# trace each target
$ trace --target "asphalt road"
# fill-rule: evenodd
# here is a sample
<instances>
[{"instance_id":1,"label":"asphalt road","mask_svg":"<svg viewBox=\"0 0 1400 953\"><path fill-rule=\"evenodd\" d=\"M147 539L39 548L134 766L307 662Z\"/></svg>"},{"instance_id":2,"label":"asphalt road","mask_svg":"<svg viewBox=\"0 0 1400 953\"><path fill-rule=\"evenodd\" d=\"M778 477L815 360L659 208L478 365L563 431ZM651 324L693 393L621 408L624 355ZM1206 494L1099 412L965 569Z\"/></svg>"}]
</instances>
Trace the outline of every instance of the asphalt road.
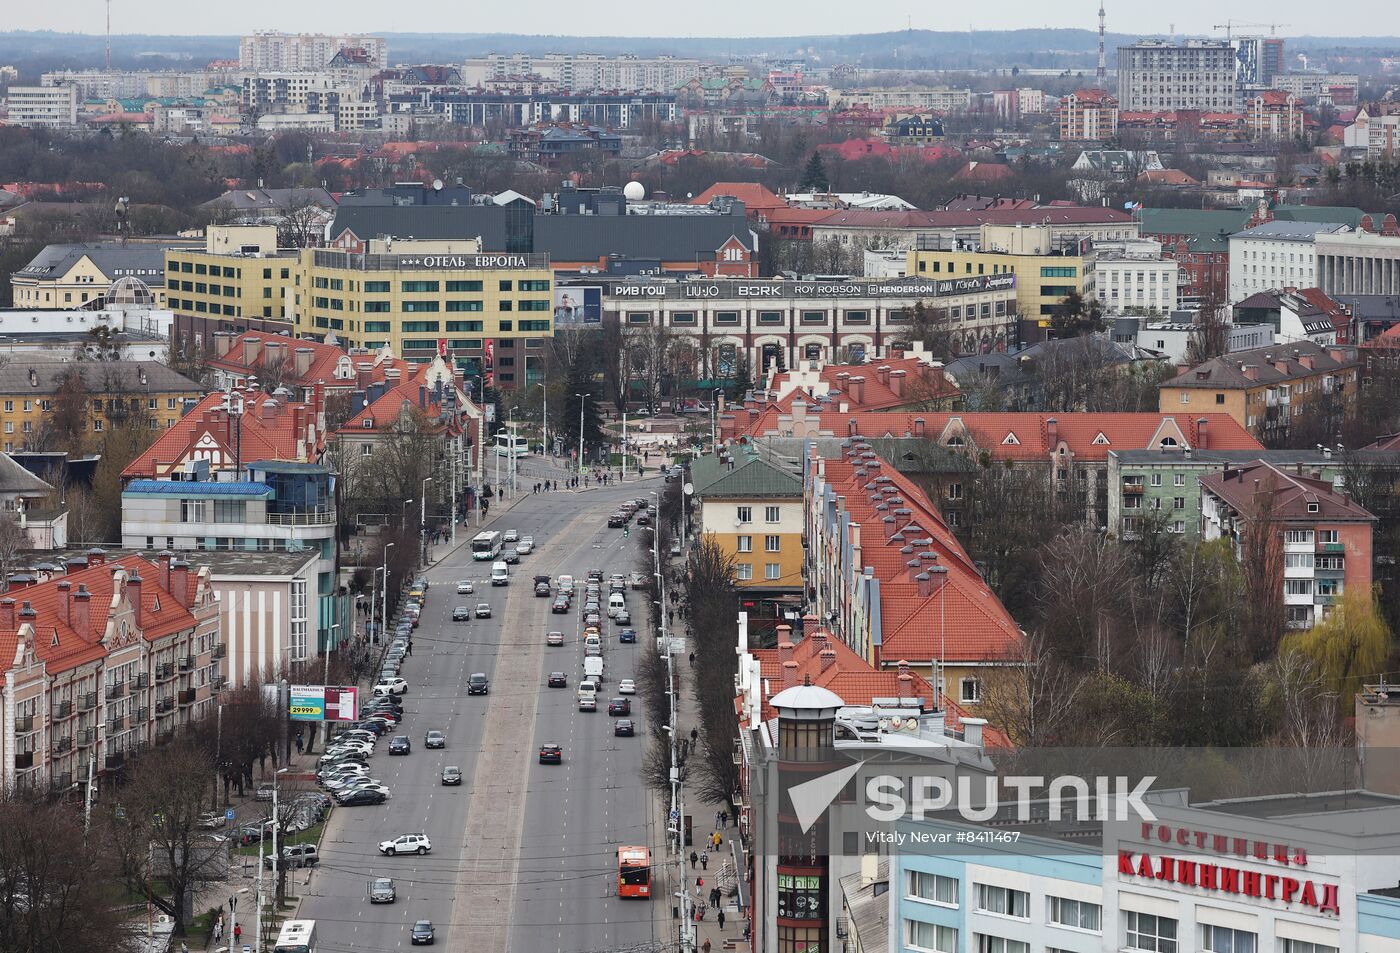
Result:
<instances>
[{"instance_id":1,"label":"asphalt road","mask_svg":"<svg viewBox=\"0 0 1400 953\"><path fill-rule=\"evenodd\" d=\"M513 567L510 587L489 587L489 562L472 562L467 545L428 573L430 585L423 619L401 673L409 684L401 730L413 739L413 753L391 758L382 739L371 759L371 774L388 784L393 795L386 805L336 809L323 842L320 867L305 890L299 917L318 920L318 949L326 953L383 953L409 947L412 923L432 919L440 947L530 953L578 953L629 948L663 938L670 917L663 900L625 902L616 896L616 848L623 845L665 842L639 773L647 738L636 697L637 737L616 739L606 705L621 678L632 677L639 653L650 641L643 630L637 645L620 645L605 618L605 675L598 713L578 713L575 692L584 659L577 614L551 615L550 600L533 596L532 575L569 573L582 582L590 568L625 573L637 568L637 539L606 528L606 518L621 499L642 497L662 483L652 480L619 488L529 496L486 526L533 536L536 550ZM413 831L428 833L434 848L425 856L382 857L377 843ZM398 897L393 905L368 903L368 883L382 875L395 879ZM490 602L493 618L453 624L453 605ZM563 765L539 765L538 746L551 741L564 745ZM466 696L467 677L482 671L492 680L489 696ZM460 765L466 777L461 787L442 787L439 774L445 765ZM446 750L425 750L422 737L434 727L447 733ZM546 688L551 670L568 674L568 689ZM475 581L476 594L457 596L454 583L461 578ZM548 630L565 632L564 648L545 646ZM634 621L641 616L641 595L627 593Z\"/></svg>"}]
</instances>

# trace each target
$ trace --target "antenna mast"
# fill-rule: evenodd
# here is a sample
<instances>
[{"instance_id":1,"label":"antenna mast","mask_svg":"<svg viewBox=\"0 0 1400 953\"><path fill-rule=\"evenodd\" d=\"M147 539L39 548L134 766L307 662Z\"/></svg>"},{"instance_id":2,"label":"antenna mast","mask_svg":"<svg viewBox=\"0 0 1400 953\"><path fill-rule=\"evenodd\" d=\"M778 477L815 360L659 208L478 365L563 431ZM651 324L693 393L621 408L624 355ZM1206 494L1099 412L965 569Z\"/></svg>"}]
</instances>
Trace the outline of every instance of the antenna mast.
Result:
<instances>
[{"instance_id":1,"label":"antenna mast","mask_svg":"<svg viewBox=\"0 0 1400 953\"><path fill-rule=\"evenodd\" d=\"M107 71L111 71L111 46L110 42L111 34L111 0L106 0L106 36L105 59L105 67Z\"/></svg>"},{"instance_id":2,"label":"antenna mast","mask_svg":"<svg viewBox=\"0 0 1400 953\"><path fill-rule=\"evenodd\" d=\"M1105 9L1101 0L1098 16L1098 31L1099 35L1098 46L1098 57L1096 75L1096 85L1100 88L1106 88L1106 83L1105 26Z\"/></svg>"}]
</instances>

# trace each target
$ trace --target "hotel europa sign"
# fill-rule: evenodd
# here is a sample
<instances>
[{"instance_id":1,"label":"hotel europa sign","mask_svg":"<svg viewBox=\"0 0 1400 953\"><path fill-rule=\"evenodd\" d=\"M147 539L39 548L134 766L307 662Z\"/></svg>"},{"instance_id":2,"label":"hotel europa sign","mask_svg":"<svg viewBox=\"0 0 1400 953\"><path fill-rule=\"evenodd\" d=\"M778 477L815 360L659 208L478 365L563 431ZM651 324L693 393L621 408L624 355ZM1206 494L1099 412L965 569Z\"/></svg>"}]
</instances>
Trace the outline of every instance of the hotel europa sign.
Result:
<instances>
[{"instance_id":1,"label":"hotel europa sign","mask_svg":"<svg viewBox=\"0 0 1400 953\"><path fill-rule=\"evenodd\" d=\"M539 268L548 266L548 256L531 254L488 253L480 254L397 255L397 266L402 269L473 270L493 270Z\"/></svg>"},{"instance_id":2,"label":"hotel europa sign","mask_svg":"<svg viewBox=\"0 0 1400 953\"><path fill-rule=\"evenodd\" d=\"M1141 826L1141 839L1150 849L1184 848L1198 852L1188 859L1120 848L1118 852L1118 873L1121 880L1148 881L1197 888L1215 893L1280 904L1293 909L1309 908L1319 914L1339 915L1339 886L1313 880L1304 869L1308 863L1307 851L1303 847L1144 821ZM1277 872L1245 868L1236 864L1244 861L1277 865Z\"/></svg>"},{"instance_id":3,"label":"hotel europa sign","mask_svg":"<svg viewBox=\"0 0 1400 953\"><path fill-rule=\"evenodd\" d=\"M613 282L604 286L607 296L617 299L667 300L806 299L928 299L1015 290L1015 275L1003 274L939 280L899 279L884 281L801 281L783 280L757 281L729 279L669 282L659 281L648 282L634 281Z\"/></svg>"}]
</instances>

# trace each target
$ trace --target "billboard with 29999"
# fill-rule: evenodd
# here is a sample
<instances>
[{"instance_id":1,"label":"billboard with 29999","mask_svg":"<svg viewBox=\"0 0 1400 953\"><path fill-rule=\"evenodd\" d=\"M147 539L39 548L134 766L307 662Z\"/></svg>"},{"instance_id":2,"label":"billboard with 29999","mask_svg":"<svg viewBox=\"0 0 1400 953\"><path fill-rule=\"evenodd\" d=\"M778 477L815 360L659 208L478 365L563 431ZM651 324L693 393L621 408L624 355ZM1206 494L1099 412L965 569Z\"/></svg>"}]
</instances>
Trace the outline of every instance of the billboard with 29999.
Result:
<instances>
[{"instance_id":1,"label":"billboard with 29999","mask_svg":"<svg viewBox=\"0 0 1400 953\"><path fill-rule=\"evenodd\" d=\"M602 290L601 286L566 285L561 286L556 285L554 292L554 327L601 327L601 306Z\"/></svg>"},{"instance_id":2,"label":"billboard with 29999","mask_svg":"<svg viewBox=\"0 0 1400 953\"><path fill-rule=\"evenodd\" d=\"M358 689L354 687L308 685L291 685L289 718L294 721L356 721L358 708L357 701Z\"/></svg>"}]
</instances>

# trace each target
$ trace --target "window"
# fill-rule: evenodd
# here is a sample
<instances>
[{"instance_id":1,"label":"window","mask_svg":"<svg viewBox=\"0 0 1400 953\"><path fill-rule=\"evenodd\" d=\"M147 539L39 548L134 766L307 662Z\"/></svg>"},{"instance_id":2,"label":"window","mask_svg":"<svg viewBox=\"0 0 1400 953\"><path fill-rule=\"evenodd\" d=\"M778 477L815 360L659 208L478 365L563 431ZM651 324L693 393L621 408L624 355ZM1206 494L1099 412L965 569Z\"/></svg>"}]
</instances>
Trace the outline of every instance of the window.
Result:
<instances>
[{"instance_id":1,"label":"window","mask_svg":"<svg viewBox=\"0 0 1400 953\"><path fill-rule=\"evenodd\" d=\"M475 292L479 293L483 291L483 282L479 280L455 280L446 282L446 292L464 292L468 293Z\"/></svg>"},{"instance_id":2,"label":"window","mask_svg":"<svg viewBox=\"0 0 1400 953\"><path fill-rule=\"evenodd\" d=\"M231 523L244 522L246 517L246 501L240 500L214 500L214 522Z\"/></svg>"},{"instance_id":3,"label":"window","mask_svg":"<svg viewBox=\"0 0 1400 953\"><path fill-rule=\"evenodd\" d=\"M781 578L781 568L779 563L765 563L765 580L777 580Z\"/></svg>"},{"instance_id":4,"label":"window","mask_svg":"<svg viewBox=\"0 0 1400 953\"><path fill-rule=\"evenodd\" d=\"M435 301L406 301L402 303L402 311L405 313L435 313L439 311L439 302Z\"/></svg>"},{"instance_id":5,"label":"window","mask_svg":"<svg viewBox=\"0 0 1400 953\"><path fill-rule=\"evenodd\" d=\"M1185 486L1185 475L1181 473L1175 473L1173 476L1173 485L1177 487L1181 487Z\"/></svg>"},{"instance_id":6,"label":"window","mask_svg":"<svg viewBox=\"0 0 1400 953\"><path fill-rule=\"evenodd\" d=\"M962 499L963 494L961 483L950 483L947 487L946 494L947 498L951 501Z\"/></svg>"},{"instance_id":7,"label":"window","mask_svg":"<svg viewBox=\"0 0 1400 953\"><path fill-rule=\"evenodd\" d=\"M1158 953L1177 953L1177 921L1170 918L1130 911L1125 911L1125 946L1131 949L1154 951Z\"/></svg>"},{"instance_id":8,"label":"window","mask_svg":"<svg viewBox=\"0 0 1400 953\"><path fill-rule=\"evenodd\" d=\"M500 280L498 283L498 290L504 292L508 292L512 290L512 280Z\"/></svg>"},{"instance_id":9,"label":"window","mask_svg":"<svg viewBox=\"0 0 1400 953\"><path fill-rule=\"evenodd\" d=\"M1285 530L1285 542L1293 544L1303 544L1312 545L1314 540L1312 530Z\"/></svg>"},{"instance_id":10,"label":"window","mask_svg":"<svg viewBox=\"0 0 1400 953\"><path fill-rule=\"evenodd\" d=\"M963 677L960 683L960 697L962 702L967 703L980 703L980 679L973 677ZM1025 914L1012 914L1022 916ZM1024 897L1025 893L1020 895Z\"/></svg>"},{"instance_id":11,"label":"window","mask_svg":"<svg viewBox=\"0 0 1400 953\"><path fill-rule=\"evenodd\" d=\"M1285 579L1285 595L1311 595L1313 591L1313 579Z\"/></svg>"},{"instance_id":12,"label":"window","mask_svg":"<svg viewBox=\"0 0 1400 953\"><path fill-rule=\"evenodd\" d=\"M765 523L778 523L780 520L780 508L777 506L765 506Z\"/></svg>"},{"instance_id":13,"label":"window","mask_svg":"<svg viewBox=\"0 0 1400 953\"><path fill-rule=\"evenodd\" d=\"M522 320L518 322L518 330L522 332L548 332L550 328L550 321L546 319L544 320Z\"/></svg>"},{"instance_id":14,"label":"window","mask_svg":"<svg viewBox=\"0 0 1400 953\"><path fill-rule=\"evenodd\" d=\"M386 321L364 321L364 331L372 333L390 333L390 322Z\"/></svg>"},{"instance_id":15,"label":"window","mask_svg":"<svg viewBox=\"0 0 1400 953\"><path fill-rule=\"evenodd\" d=\"M954 878L918 871L907 871L906 886L906 896L912 898L955 907L958 903L958 891L959 881Z\"/></svg>"},{"instance_id":16,"label":"window","mask_svg":"<svg viewBox=\"0 0 1400 953\"><path fill-rule=\"evenodd\" d=\"M1162 486L1162 474L1158 473L1153 473L1150 478L1150 485L1154 487L1158 487Z\"/></svg>"},{"instance_id":17,"label":"window","mask_svg":"<svg viewBox=\"0 0 1400 953\"><path fill-rule=\"evenodd\" d=\"M627 323L630 325L647 325L651 323L651 312L627 312Z\"/></svg>"},{"instance_id":18,"label":"window","mask_svg":"<svg viewBox=\"0 0 1400 953\"><path fill-rule=\"evenodd\" d=\"M484 308L483 302L476 300L451 300L446 303L446 312L482 312Z\"/></svg>"},{"instance_id":19,"label":"window","mask_svg":"<svg viewBox=\"0 0 1400 953\"><path fill-rule=\"evenodd\" d=\"M483 331L484 327L484 322L477 320L470 320L468 321L450 321L446 322L446 330L449 332L458 332L479 333ZM449 301L449 311L453 310L450 306L454 303Z\"/></svg>"},{"instance_id":20,"label":"window","mask_svg":"<svg viewBox=\"0 0 1400 953\"><path fill-rule=\"evenodd\" d=\"M1321 544L1336 544L1340 542L1338 530L1333 529L1331 530L1317 530L1317 541Z\"/></svg>"},{"instance_id":21,"label":"window","mask_svg":"<svg viewBox=\"0 0 1400 953\"><path fill-rule=\"evenodd\" d=\"M424 333L437 332L439 329L439 321L404 321L401 326L402 333ZM413 310L406 306L404 310Z\"/></svg>"},{"instance_id":22,"label":"window","mask_svg":"<svg viewBox=\"0 0 1400 953\"><path fill-rule=\"evenodd\" d=\"M386 293L390 292L391 281L365 281L363 284L363 290L367 293Z\"/></svg>"},{"instance_id":23,"label":"window","mask_svg":"<svg viewBox=\"0 0 1400 953\"><path fill-rule=\"evenodd\" d=\"M198 523L207 522L207 500L181 500L181 522L189 522Z\"/></svg>"},{"instance_id":24,"label":"window","mask_svg":"<svg viewBox=\"0 0 1400 953\"><path fill-rule=\"evenodd\" d=\"M765 535L765 552L775 553L780 551L780 537L777 535Z\"/></svg>"},{"instance_id":25,"label":"window","mask_svg":"<svg viewBox=\"0 0 1400 953\"><path fill-rule=\"evenodd\" d=\"M958 953L958 932L955 928L913 920L905 920L905 942L907 946L936 953Z\"/></svg>"},{"instance_id":26,"label":"window","mask_svg":"<svg viewBox=\"0 0 1400 953\"><path fill-rule=\"evenodd\" d=\"M1313 553L1287 553L1285 556L1285 568L1313 569L1315 557Z\"/></svg>"},{"instance_id":27,"label":"window","mask_svg":"<svg viewBox=\"0 0 1400 953\"><path fill-rule=\"evenodd\" d=\"M435 280L415 280L401 282L401 291L407 293L438 292L439 288L439 282Z\"/></svg>"},{"instance_id":28,"label":"window","mask_svg":"<svg viewBox=\"0 0 1400 953\"><path fill-rule=\"evenodd\" d=\"M365 301L362 309L366 313L389 313L391 309L390 301Z\"/></svg>"},{"instance_id":29,"label":"window","mask_svg":"<svg viewBox=\"0 0 1400 953\"><path fill-rule=\"evenodd\" d=\"M672 315L671 322L674 325L693 326L696 322L695 312L677 312Z\"/></svg>"},{"instance_id":30,"label":"window","mask_svg":"<svg viewBox=\"0 0 1400 953\"><path fill-rule=\"evenodd\" d=\"M715 314L714 323L718 325L736 325L739 323L738 312L732 311L722 311Z\"/></svg>"},{"instance_id":31,"label":"window","mask_svg":"<svg viewBox=\"0 0 1400 953\"><path fill-rule=\"evenodd\" d=\"M1201 950L1213 953L1255 953L1257 946L1257 935L1249 932L1207 924L1202 924L1201 929L1202 935Z\"/></svg>"},{"instance_id":32,"label":"window","mask_svg":"<svg viewBox=\"0 0 1400 953\"><path fill-rule=\"evenodd\" d=\"M1040 277L1045 278L1072 278L1076 276L1076 268L1072 267L1042 267L1040 270Z\"/></svg>"},{"instance_id":33,"label":"window","mask_svg":"<svg viewBox=\"0 0 1400 953\"><path fill-rule=\"evenodd\" d=\"M1004 917L1013 917L1024 919L1030 917L1030 895L1024 890L1013 890L1009 887L998 887L988 883L978 883L977 888L977 909L985 914L1000 914ZM977 683L977 679L963 679L963 701L977 701L977 691L975 685L972 699L967 696L967 682Z\"/></svg>"},{"instance_id":34,"label":"window","mask_svg":"<svg viewBox=\"0 0 1400 953\"><path fill-rule=\"evenodd\" d=\"M551 301L543 300L520 300L518 310L524 312L546 312L552 309Z\"/></svg>"},{"instance_id":35,"label":"window","mask_svg":"<svg viewBox=\"0 0 1400 953\"><path fill-rule=\"evenodd\" d=\"M361 445L361 456L369 456L373 454L373 444L366 443Z\"/></svg>"},{"instance_id":36,"label":"window","mask_svg":"<svg viewBox=\"0 0 1400 953\"><path fill-rule=\"evenodd\" d=\"M550 283L548 279L539 280L523 279L518 282L518 290L525 292L538 292L550 290Z\"/></svg>"},{"instance_id":37,"label":"window","mask_svg":"<svg viewBox=\"0 0 1400 953\"><path fill-rule=\"evenodd\" d=\"M1283 939L1283 953L1338 953L1338 947L1306 941L1290 939Z\"/></svg>"},{"instance_id":38,"label":"window","mask_svg":"<svg viewBox=\"0 0 1400 953\"><path fill-rule=\"evenodd\" d=\"M753 568L751 563L738 563L736 566L736 579L742 581L750 581L753 577Z\"/></svg>"},{"instance_id":39,"label":"window","mask_svg":"<svg viewBox=\"0 0 1400 953\"><path fill-rule=\"evenodd\" d=\"M290 619L291 623L290 646L291 660L298 661L308 658L307 621L307 582L303 579L293 579L291 583L290 602Z\"/></svg>"},{"instance_id":40,"label":"window","mask_svg":"<svg viewBox=\"0 0 1400 953\"><path fill-rule=\"evenodd\" d=\"M748 506L740 506L736 508L737 518L740 523L747 523L752 522L752 508Z\"/></svg>"},{"instance_id":41,"label":"window","mask_svg":"<svg viewBox=\"0 0 1400 953\"><path fill-rule=\"evenodd\" d=\"M1217 393L1215 396L1215 403L1218 405L1223 405L1225 402L1225 395L1222 393Z\"/></svg>"},{"instance_id":42,"label":"window","mask_svg":"<svg viewBox=\"0 0 1400 953\"><path fill-rule=\"evenodd\" d=\"M758 314L758 323L763 324L774 325L782 323L782 313L778 311L760 311Z\"/></svg>"},{"instance_id":43,"label":"window","mask_svg":"<svg viewBox=\"0 0 1400 953\"><path fill-rule=\"evenodd\" d=\"M1029 947L1028 943L991 935L975 934L977 953L1029 953Z\"/></svg>"},{"instance_id":44,"label":"window","mask_svg":"<svg viewBox=\"0 0 1400 953\"><path fill-rule=\"evenodd\" d=\"M1073 928L1097 932L1101 930L1101 906L1093 903L1051 896L1047 900L1049 922Z\"/></svg>"},{"instance_id":45,"label":"window","mask_svg":"<svg viewBox=\"0 0 1400 953\"><path fill-rule=\"evenodd\" d=\"M1180 510L1185 509L1185 497L1173 497L1173 509Z\"/></svg>"},{"instance_id":46,"label":"window","mask_svg":"<svg viewBox=\"0 0 1400 953\"><path fill-rule=\"evenodd\" d=\"M513 302L509 300L503 300L498 303L498 311L503 312L513 312Z\"/></svg>"},{"instance_id":47,"label":"window","mask_svg":"<svg viewBox=\"0 0 1400 953\"><path fill-rule=\"evenodd\" d=\"M746 535L739 535L737 538L737 552L746 553L752 552L752 536Z\"/></svg>"},{"instance_id":48,"label":"window","mask_svg":"<svg viewBox=\"0 0 1400 953\"><path fill-rule=\"evenodd\" d=\"M869 323L869 315L868 311L862 310L850 310L845 312L845 322L848 324L865 324Z\"/></svg>"},{"instance_id":49,"label":"window","mask_svg":"<svg viewBox=\"0 0 1400 953\"><path fill-rule=\"evenodd\" d=\"M800 323L809 325L818 324L824 324L826 320L826 314L822 311L812 311L808 310L801 313Z\"/></svg>"}]
</instances>

